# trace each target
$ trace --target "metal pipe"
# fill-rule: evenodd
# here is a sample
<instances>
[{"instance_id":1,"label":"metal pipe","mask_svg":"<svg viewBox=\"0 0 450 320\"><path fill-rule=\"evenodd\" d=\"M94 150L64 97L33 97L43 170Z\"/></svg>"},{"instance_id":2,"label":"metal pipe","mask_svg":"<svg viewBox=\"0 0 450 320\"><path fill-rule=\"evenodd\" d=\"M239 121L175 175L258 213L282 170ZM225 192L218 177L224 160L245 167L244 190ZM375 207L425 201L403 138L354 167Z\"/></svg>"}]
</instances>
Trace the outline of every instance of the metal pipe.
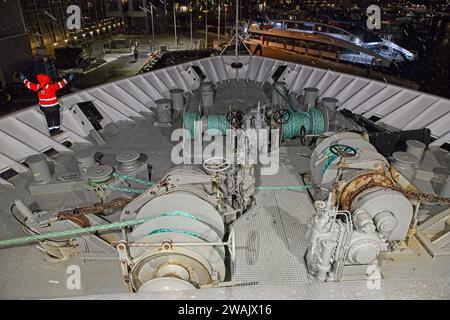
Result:
<instances>
[{"instance_id":1,"label":"metal pipe","mask_svg":"<svg viewBox=\"0 0 450 320\"><path fill-rule=\"evenodd\" d=\"M38 154L27 157L25 160L29 167L32 174L33 181L37 184L47 184L52 181L52 176L48 165L46 156L43 154Z\"/></svg>"},{"instance_id":2,"label":"metal pipe","mask_svg":"<svg viewBox=\"0 0 450 320\"><path fill-rule=\"evenodd\" d=\"M322 249L321 260L318 264L318 269L317 278L321 281L325 281L327 278L328 272L330 271L331 267L331 258L333 251L337 244L334 241L330 240L325 240L321 242Z\"/></svg>"},{"instance_id":3,"label":"metal pipe","mask_svg":"<svg viewBox=\"0 0 450 320\"><path fill-rule=\"evenodd\" d=\"M308 88L304 88L304 110L302 111L308 111L312 108L316 107L316 105L318 97L318 89L313 87L306 87Z\"/></svg>"},{"instance_id":4,"label":"metal pipe","mask_svg":"<svg viewBox=\"0 0 450 320\"><path fill-rule=\"evenodd\" d=\"M329 118L330 120L334 120L336 115L336 111L338 100L332 97L324 97L322 100L323 105L324 105L328 112Z\"/></svg>"},{"instance_id":5,"label":"metal pipe","mask_svg":"<svg viewBox=\"0 0 450 320\"><path fill-rule=\"evenodd\" d=\"M34 216L33 212L29 209L29 207L25 205L23 201L19 199L18 199L14 201L14 205L17 211L18 212L22 215L25 220L31 220Z\"/></svg>"},{"instance_id":6,"label":"metal pipe","mask_svg":"<svg viewBox=\"0 0 450 320\"><path fill-rule=\"evenodd\" d=\"M406 143L407 147L406 152L414 156L416 156L419 161L419 163L422 161L424 152L425 152L426 146L423 142L415 140L407 140Z\"/></svg>"}]
</instances>

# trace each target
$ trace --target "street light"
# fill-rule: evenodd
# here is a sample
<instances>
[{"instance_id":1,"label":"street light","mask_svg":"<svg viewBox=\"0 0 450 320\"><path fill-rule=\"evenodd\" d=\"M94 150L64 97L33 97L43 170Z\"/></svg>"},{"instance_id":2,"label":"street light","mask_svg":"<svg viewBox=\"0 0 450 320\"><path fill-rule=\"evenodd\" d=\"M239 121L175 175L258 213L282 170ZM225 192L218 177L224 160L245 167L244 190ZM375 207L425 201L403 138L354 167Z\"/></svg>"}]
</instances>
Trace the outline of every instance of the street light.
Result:
<instances>
[{"instance_id":1,"label":"street light","mask_svg":"<svg viewBox=\"0 0 450 320\"><path fill-rule=\"evenodd\" d=\"M227 33L227 12L228 4L225 3L224 6L225 13L224 16L224 25L225 33Z\"/></svg>"},{"instance_id":2,"label":"street light","mask_svg":"<svg viewBox=\"0 0 450 320\"><path fill-rule=\"evenodd\" d=\"M175 47L178 47L177 34L177 32L176 27L177 29L176 20L176 13L175 0L173 0L173 7L174 23L174 33L175 43Z\"/></svg>"},{"instance_id":3,"label":"street light","mask_svg":"<svg viewBox=\"0 0 450 320\"><path fill-rule=\"evenodd\" d=\"M208 48L208 13L209 11L207 5L207 1L206 4L206 9L202 11L205 13L205 26L206 30L205 41L205 47Z\"/></svg>"},{"instance_id":4,"label":"street light","mask_svg":"<svg viewBox=\"0 0 450 320\"><path fill-rule=\"evenodd\" d=\"M156 9L156 7L150 2L147 3L150 5L150 12L148 9L141 6L139 8L144 11L148 13L150 13L151 17L152 29L152 38L153 44L155 41L154 23L153 7L154 8Z\"/></svg>"},{"instance_id":5,"label":"street light","mask_svg":"<svg viewBox=\"0 0 450 320\"><path fill-rule=\"evenodd\" d=\"M190 4L190 34L191 46L191 50L193 47L193 35L192 14L193 14L192 1Z\"/></svg>"},{"instance_id":6,"label":"street light","mask_svg":"<svg viewBox=\"0 0 450 320\"><path fill-rule=\"evenodd\" d=\"M220 43L220 21L221 11L220 0L218 3L218 47Z\"/></svg>"},{"instance_id":7,"label":"street light","mask_svg":"<svg viewBox=\"0 0 450 320\"><path fill-rule=\"evenodd\" d=\"M155 38L154 21L153 11L154 5L151 3L149 3L150 5L151 20L152 26L152 37L153 43L155 42Z\"/></svg>"},{"instance_id":8,"label":"street light","mask_svg":"<svg viewBox=\"0 0 450 320\"><path fill-rule=\"evenodd\" d=\"M261 12L265 12L266 8L266 1L263 1L265 2L259 4L259 11Z\"/></svg>"},{"instance_id":9,"label":"street light","mask_svg":"<svg viewBox=\"0 0 450 320\"><path fill-rule=\"evenodd\" d=\"M236 36L235 43L235 50L236 60L239 61L239 52L238 48L239 42L239 0L236 0L236 23L235 38Z\"/></svg>"}]
</instances>

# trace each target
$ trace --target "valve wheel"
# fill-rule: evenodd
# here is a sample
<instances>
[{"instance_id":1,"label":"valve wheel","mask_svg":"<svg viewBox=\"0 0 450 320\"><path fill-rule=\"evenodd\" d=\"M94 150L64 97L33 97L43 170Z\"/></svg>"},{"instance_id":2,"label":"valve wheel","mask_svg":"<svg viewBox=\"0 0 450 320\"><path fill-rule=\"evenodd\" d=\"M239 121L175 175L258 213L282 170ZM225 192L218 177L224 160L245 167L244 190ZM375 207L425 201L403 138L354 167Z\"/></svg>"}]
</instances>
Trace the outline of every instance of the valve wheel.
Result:
<instances>
[{"instance_id":1,"label":"valve wheel","mask_svg":"<svg viewBox=\"0 0 450 320\"><path fill-rule=\"evenodd\" d=\"M278 110L274 111L273 116L273 120L279 125L283 125L290 121L291 117L291 113L288 110L284 109L282 110Z\"/></svg>"},{"instance_id":2,"label":"valve wheel","mask_svg":"<svg viewBox=\"0 0 450 320\"><path fill-rule=\"evenodd\" d=\"M242 125L244 121L244 115L242 111L238 110L230 110L226 115L226 119L232 128L240 128Z\"/></svg>"},{"instance_id":3,"label":"valve wheel","mask_svg":"<svg viewBox=\"0 0 450 320\"><path fill-rule=\"evenodd\" d=\"M356 149L350 146L345 145L341 144L335 144L330 147L330 152L339 157L347 158L352 157L354 157L357 153Z\"/></svg>"},{"instance_id":4,"label":"valve wheel","mask_svg":"<svg viewBox=\"0 0 450 320\"><path fill-rule=\"evenodd\" d=\"M221 157L213 157L208 159L203 162L203 168L209 172L215 172L213 173L222 172L227 170L231 167L231 163L229 159Z\"/></svg>"}]
</instances>

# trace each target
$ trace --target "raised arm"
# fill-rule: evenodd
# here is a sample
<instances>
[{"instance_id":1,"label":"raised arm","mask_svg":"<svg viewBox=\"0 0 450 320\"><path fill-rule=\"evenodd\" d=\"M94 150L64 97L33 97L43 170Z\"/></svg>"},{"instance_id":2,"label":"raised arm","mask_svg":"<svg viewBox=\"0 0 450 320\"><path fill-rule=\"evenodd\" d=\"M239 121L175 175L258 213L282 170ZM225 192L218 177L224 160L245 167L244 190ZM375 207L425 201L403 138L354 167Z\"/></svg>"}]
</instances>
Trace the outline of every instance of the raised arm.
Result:
<instances>
[{"instance_id":1,"label":"raised arm","mask_svg":"<svg viewBox=\"0 0 450 320\"><path fill-rule=\"evenodd\" d=\"M52 83L52 87L53 85L55 90L59 90L63 88L67 85L68 81L65 79L62 80L53 84Z\"/></svg>"},{"instance_id":2,"label":"raised arm","mask_svg":"<svg viewBox=\"0 0 450 320\"><path fill-rule=\"evenodd\" d=\"M26 87L31 90L35 92L39 90L40 86L41 85L33 83L27 79L25 75L21 74L20 77L20 78L23 82Z\"/></svg>"},{"instance_id":3,"label":"raised arm","mask_svg":"<svg viewBox=\"0 0 450 320\"><path fill-rule=\"evenodd\" d=\"M53 84L52 85L56 91L61 89L65 87L68 83L69 82L73 81L73 80L75 77L76 76L72 73L70 73L67 77L67 78Z\"/></svg>"}]
</instances>

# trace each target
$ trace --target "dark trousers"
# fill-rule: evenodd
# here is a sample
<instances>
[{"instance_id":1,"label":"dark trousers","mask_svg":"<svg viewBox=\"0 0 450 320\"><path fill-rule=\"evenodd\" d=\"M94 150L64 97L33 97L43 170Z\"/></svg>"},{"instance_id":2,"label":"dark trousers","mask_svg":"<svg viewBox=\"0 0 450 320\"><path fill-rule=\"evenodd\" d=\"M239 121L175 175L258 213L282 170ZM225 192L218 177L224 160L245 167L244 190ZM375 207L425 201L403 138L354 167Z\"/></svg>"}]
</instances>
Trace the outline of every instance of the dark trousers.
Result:
<instances>
[{"instance_id":1,"label":"dark trousers","mask_svg":"<svg viewBox=\"0 0 450 320\"><path fill-rule=\"evenodd\" d=\"M40 107L41 111L44 113L49 130L55 129L59 129L60 127L60 108L59 104L54 106L48 107Z\"/></svg>"},{"instance_id":2,"label":"dark trousers","mask_svg":"<svg viewBox=\"0 0 450 320\"><path fill-rule=\"evenodd\" d=\"M254 51L254 55L257 55L259 53L260 56L262 56L263 52L262 53L262 48L261 44L258 44L255 49Z\"/></svg>"}]
</instances>

